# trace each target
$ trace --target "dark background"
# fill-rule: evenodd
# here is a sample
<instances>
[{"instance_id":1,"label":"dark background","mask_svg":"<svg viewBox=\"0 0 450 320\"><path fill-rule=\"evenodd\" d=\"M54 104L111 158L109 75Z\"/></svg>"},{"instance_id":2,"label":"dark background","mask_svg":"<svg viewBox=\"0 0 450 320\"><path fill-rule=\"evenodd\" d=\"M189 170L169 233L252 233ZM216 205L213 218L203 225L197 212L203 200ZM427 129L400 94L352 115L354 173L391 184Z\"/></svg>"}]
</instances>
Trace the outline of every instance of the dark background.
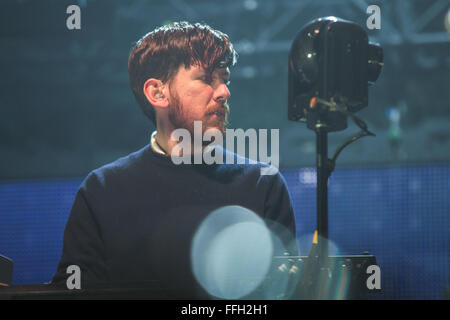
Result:
<instances>
[{"instance_id":1,"label":"dark background","mask_svg":"<svg viewBox=\"0 0 450 320\"><path fill-rule=\"evenodd\" d=\"M133 43L144 34L169 21L205 22L229 35L240 55L237 66L232 69L231 98L231 128L280 128L280 167L310 166L315 164L314 135L304 124L287 121L287 57L291 42L300 28L316 17L332 15L353 21L366 28L366 9L369 4L378 4L381 10L381 30L367 30L371 41L379 42L384 50L385 64L379 79L369 90L369 107L359 113L378 137L362 139L346 149L339 158L338 165L353 165L397 163L447 162L450 158L450 73L449 36L443 23L449 6L447 1L328 1L246 0L238 1L174 0L170 1L114 0L65 1L57 0L35 1L4 0L0 4L0 179L85 176L91 170L136 150L147 143L153 127L141 112L129 87L127 67L128 53ZM75 3L81 7L81 30L68 30L66 26L66 7ZM343 138L358 130L351 122L348 130L330 135L330 153ZM400 114L400 135L390 132L389 108L395 108Z\"/></svg>"},{"instance_id":2,"label":"dark background","mask_svg":"<svg viewBox=\"0 0 450 320\"><path fill-rule=\"evenodd\" d=\"M127 66L128 53L133 43L146 33L165 23L182 20L207 23L229 35L240 56L231 76L231 128L280 129L281 172L285 178L292 198L297 228L297 239L304 255L308 253L316 223L315 135L305 125L287 121L287 58L291 43L300 27L317 17L332 15L353 21L366 28L367 7L374 3L381 8L381 30L367 30L370 40L380 43L384 50L384 67L378 81L369 90L369 106L358 113L378 136L357 141L342 152L329 182L329 213L330 239L337 249L336 254L353 255L368 251L375 255L382 272L382 294L374 299L441 299L449 297L450 287L450 108L450 39L444 23L449 7L448 0L429 1L409 0L372 1L366 0L339 1L263 0L222 1L212 0L171 0L167 1L115 0L1 0L0 5L0 253L14 260L14 284L42 283L49 281L54 273L61 254L63 232L75 194L83 178L92 170L143 147L154 129L139 109L129 86ZM66 8L73 3L81 7L81 30L68 30ZM347 136L359 130L350 122L347 130L329 135L330 153ZM398 128L388 116L393 110L401 116Z\"/></svg>"}]
</instances>

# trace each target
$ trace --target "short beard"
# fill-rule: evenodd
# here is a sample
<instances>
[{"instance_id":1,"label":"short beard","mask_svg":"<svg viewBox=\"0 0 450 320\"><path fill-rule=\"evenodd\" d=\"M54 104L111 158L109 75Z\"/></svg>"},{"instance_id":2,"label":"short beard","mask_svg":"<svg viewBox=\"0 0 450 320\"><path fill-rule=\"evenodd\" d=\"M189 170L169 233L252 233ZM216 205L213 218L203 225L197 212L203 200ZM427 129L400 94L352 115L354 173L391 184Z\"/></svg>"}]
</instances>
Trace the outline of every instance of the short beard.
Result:
<instances>
[{"instance_id":1,"label":"short beard","mask_svg":"<svg viewBox=\"0 0 450 320\"><path fill-rule=\"evenodd\" d=\"M226 130L228 123L228 118L230 111L230 107L226 101L223 105L225 115L223 120L220 119L214 120L212 124L206 122L201 119L195 119L193 120L189 119L189 114L182 108L179 97L176 92L172 93L169 88L170 94L170 102L168 118L176 129L181 128L187 129L190 133L192 138L194 135L194 121L202 121L202 137L206 130L212 127L218 129L222 134L225 138Z\"/></svg>"}]
</instances>

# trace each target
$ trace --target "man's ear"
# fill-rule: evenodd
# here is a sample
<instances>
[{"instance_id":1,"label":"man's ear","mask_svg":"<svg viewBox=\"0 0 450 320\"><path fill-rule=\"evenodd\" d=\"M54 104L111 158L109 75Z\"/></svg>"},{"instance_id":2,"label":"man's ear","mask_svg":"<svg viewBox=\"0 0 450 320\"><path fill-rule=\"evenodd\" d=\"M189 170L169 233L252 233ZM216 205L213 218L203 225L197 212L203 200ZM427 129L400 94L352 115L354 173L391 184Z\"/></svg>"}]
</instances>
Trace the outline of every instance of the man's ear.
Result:
<instances>
[{"instance_id":1,"label":"man's ear","mask_svg":"<svg viewBox=\"0 0 450 320\"><path fill-rule=\"evenodd\" d=\"M144 94L149 102L154 106L157 107L162 108L166 108L169 106L169 102L167 98L164 93L164 87L163 83L159 80L158 79L150 78L144 83L143 90Z\"/></svg>"}]
</instances>

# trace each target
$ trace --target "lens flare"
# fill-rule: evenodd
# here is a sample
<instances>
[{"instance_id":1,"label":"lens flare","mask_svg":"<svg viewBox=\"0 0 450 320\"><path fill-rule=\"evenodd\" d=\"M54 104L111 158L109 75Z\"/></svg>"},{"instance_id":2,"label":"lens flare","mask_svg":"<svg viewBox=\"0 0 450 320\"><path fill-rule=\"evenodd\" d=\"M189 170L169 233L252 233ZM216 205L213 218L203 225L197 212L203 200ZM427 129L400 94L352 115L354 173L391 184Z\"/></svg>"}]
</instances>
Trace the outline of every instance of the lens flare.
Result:
<instances>
[{"instance_id":1,"label":"lens flare","mask_svg":"<svg viewBox=\"0 0 450 320\"><path fill-rule=\"evenodd\" d=\"M192 243L191 254L192 269L197 280L208 293L216 297L226 299L239 299L251 293L263 282L269 270L273 255L273 238L270 231L261 218L250 210L239 206L226 206L213 211L202 223L196 232Z\"/></svg>"}]
</instances>

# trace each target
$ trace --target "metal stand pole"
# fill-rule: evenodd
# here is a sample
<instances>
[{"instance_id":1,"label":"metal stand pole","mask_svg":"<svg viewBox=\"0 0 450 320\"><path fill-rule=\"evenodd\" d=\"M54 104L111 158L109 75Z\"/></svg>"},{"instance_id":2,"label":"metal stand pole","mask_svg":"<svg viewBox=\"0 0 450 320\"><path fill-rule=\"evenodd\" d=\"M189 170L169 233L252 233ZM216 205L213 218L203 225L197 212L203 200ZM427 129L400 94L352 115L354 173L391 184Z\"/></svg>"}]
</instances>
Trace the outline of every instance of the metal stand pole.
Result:
<instances>
[{"instance_id":1,"label":"metal stand pole","mask_svg":"<svg viewBox=\"0 0 450 320\"><path fill-rule=\"evenodd\" d=\"M320 122L316 123L316 147L317 157L316 161L317 171L317 219L318 241L319 265L326 268L328 259L328 188L327 184L329 176L328 143L328 135L326 125Z\"/></svg>"}]
</instances>

